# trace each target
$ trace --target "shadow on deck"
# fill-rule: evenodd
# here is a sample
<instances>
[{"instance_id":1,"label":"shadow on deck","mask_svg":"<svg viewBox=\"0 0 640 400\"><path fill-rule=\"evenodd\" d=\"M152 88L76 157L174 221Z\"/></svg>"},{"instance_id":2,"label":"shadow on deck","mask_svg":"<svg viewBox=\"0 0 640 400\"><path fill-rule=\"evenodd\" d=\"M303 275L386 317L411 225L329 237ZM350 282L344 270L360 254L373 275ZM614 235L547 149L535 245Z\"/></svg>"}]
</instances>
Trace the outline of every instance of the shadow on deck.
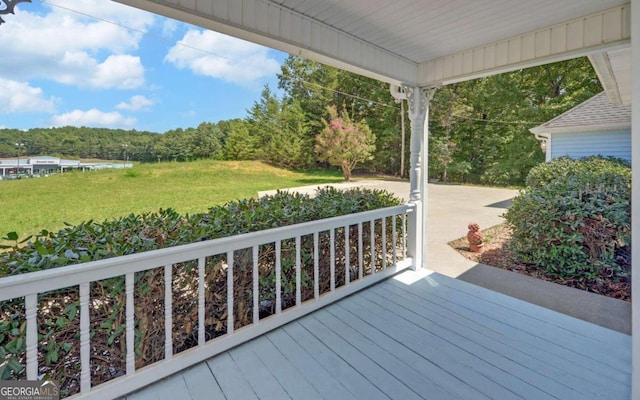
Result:
<instances>
[{"instance_id":1,"label":"shadow on deck","mask_svg":"<svg viewBox=\"0 0 640 400\"><path fill-rule=\"evenodd\" d=\"M467 283L424 270L420 272L407 271L217 356L127 396L128 400L153 399L383 399L629 399L631 391L631 337L593 324Z\"/></svg>"}]
</instances>

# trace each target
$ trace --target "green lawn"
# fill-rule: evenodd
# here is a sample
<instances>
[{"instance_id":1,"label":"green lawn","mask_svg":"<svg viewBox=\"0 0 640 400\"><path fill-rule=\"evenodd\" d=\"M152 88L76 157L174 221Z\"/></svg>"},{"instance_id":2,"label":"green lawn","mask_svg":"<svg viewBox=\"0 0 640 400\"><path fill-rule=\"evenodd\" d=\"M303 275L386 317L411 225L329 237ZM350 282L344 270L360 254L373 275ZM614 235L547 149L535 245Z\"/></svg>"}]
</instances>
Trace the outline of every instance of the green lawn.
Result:
<instances>
[{"instance_id":1,"label":"green lawn","mask_svg":"<svg viewBox=\"0 0 640 400\"><path fill-rule=\"evenodd\" d=\"M89 220L101 221L133 213L156 211L161 208L172 208L181 213L193 213L205 211L211 206L238 199L257 196L257 191L342 181L341 174L322 171L304 173L290 171L269 166L259 162L248 161L238 162L205 160L185 163L159 163L135 165L133 169L84 172L72 172L48 177L0 182L0 237L4 237L8 232L15 231L22 237L39 232L43 229L53 231L63 228L65 222L73 224Z\"/></svg>"}]
</instances>

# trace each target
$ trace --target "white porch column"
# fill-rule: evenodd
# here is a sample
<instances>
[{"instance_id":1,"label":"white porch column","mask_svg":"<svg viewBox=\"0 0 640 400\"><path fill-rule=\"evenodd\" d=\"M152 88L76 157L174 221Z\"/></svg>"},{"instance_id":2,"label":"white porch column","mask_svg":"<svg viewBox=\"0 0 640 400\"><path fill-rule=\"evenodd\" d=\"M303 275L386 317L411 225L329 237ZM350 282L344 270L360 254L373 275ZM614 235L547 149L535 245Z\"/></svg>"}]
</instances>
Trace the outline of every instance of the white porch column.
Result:
<instances>
[{"instance_id":1,"label":"white porch column","mask_svg":"<svg viewBox=\"0 0 640 400\"><path fill-rule=\"evenodd\" d=\"M429 102L434 90L429 88L426 93L422 88L403 86L403 91L409 104L409 113L411 129L410 156L410 195L409 202L415 206L414 211L409 217L408 226L408 242L407 249L408 255L414 259L414 269L423 268L426 251L426 186L424 182L427 177L427 153L428 116Z\"/></svg>"},{"instance_id":2,"label":"white porch column","mask_svg":"<svg viewBox=\"0 0 640 400\"><path fill-rule=\"evenodd\" d=\"M633 366L632 375L632 399L640 400L640 0L631 0L631 27L632 79L632 173L632 293L632 362Z\"/></svg>"}]
</instances>

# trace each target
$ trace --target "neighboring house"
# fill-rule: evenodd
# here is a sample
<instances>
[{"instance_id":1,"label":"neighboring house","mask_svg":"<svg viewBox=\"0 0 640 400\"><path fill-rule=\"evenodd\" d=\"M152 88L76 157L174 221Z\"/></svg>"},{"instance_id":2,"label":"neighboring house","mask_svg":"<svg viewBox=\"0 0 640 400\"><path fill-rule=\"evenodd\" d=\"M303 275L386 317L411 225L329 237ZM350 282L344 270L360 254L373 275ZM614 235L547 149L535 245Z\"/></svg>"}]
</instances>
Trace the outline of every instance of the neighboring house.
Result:
<instances>
[{"instance_id":1,"label":"neighboring house","mask_svg":"<svg viewBox=\"0 0 640 400\"><path fill-rule=\"evenodd\" d=\"M548 162L556 158L563 156L578 158L594 155L613 156L631 161L631 106L617 106L611 103L606 93L602 92L551 120L530 130L535 135L537 139L543 141L546 155L544 160Z\"/></svg>"}]
</instances>

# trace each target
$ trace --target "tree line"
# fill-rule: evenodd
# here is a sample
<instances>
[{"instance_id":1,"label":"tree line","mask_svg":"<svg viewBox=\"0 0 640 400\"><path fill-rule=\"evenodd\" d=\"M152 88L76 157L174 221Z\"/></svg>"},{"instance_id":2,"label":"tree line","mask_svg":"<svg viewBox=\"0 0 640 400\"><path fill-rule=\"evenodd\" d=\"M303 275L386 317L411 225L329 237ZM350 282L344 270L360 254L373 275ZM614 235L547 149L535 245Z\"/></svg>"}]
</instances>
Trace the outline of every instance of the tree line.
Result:
<instances>
[{"instance_id":1,"label":"tree line","mask_svg":"<svg viewBox=\"0 0 640 400\"><path fill-rule=\"evenodd\" d=\"M171 130L162 134L143 131L80 127L36 128L25 131L10 129L0 130L0 157L47 155L67 157L128 160L141 162L184 161L209 158L223 160L261 160L282 167L304 169L325 165L323 156L314 152L317 137L327 125L330 109L337 110L354 122L366 124L376 138L371 159L358 165L358 169L368 172L398 175L401 170L401 152L405 152L405 176L408 170L410 131L407 118L407 138L404 147L401 138L401 106L390 96L387 84L291 55L284 62L278 75L278 89L265 86L260 97L247 112L246 118L202 123L196 127ZM430 107L429 168L430 178L449 181L506 185L522 183L529 170L544 159L540 144L528 130L580 103L602 90L595 73L586 57L445 86L436 91Z\"/></svg>"}]
</instances>

